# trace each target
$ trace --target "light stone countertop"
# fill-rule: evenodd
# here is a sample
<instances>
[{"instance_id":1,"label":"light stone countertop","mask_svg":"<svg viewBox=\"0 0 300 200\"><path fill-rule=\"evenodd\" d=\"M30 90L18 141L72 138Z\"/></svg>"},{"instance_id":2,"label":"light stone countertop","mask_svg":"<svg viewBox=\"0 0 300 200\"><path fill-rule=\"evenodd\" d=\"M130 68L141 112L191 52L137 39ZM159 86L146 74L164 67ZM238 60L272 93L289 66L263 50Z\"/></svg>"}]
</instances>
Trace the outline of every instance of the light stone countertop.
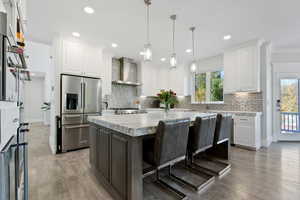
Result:
<instances>
[{"instance_id":1,"label":"light stone countertop","mask_svg":"<svg viewBox=\"0 0 300 200\"><path fill-rule=\"evenodd\" d=\"M195 111L197 110L182 108L173 108L169 110L172 111L177 111L182 112L180 111L184 112ZM164 113L164 109L162 108L145 108L146 111L163 111Z\"/></svg>"},{"instance_id":2,"label":"light stone countertop","mask_svg":"<svg viewBox=\"0 0 300 200\"><path fill-rule=\"evenodd\" d=\"M163 112L156 113L137 114L125 115L117 115L95 116L89 116L88 121L107 128L114 130L132 137L137 137L156 133L156 128L160 120L170 120L175 119L190 118L191 121L194 121L197 116L203 117L215 115L217 114L213 113L189 112L170 112L167 114Z\"/></svg>"},{"instance_id":3,"label":"light stone countertop","mask_svg":"<svg viewBox=\"0 0 300 200\"><path fill-rule=\"evenodd\" d=\"M242 116L253 116L262 115L262 112L258 112L244 111L232 111L216 110L207 110L207 112L214 113L228 113L237 115Z\"/></svg>"}]
</instances>

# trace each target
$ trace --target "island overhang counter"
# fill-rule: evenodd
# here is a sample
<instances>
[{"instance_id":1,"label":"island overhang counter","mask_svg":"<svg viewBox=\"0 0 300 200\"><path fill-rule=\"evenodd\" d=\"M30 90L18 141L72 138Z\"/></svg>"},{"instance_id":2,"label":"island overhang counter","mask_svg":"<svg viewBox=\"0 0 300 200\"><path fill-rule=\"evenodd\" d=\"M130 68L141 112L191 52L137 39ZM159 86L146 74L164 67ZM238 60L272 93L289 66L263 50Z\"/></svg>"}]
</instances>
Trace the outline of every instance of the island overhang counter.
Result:
<instances>
[{"instance_id":1,"label":"island overhang counter","mask_svg":"<svg viewBox=\"0 0 300 200\"><path fill-rule=\"evenodd\" d=\"M114 199L129 200L139 200L143 199L143 139L154 135L157 127L160 120L170 120L188 118L191 120L191 127L197 116L198 117L207 117L217 115L214 113L188 112L171 112L167 114L163 112L159 113L155 113L126 115L94 116L87 117L90 123L90 162L92 171L98 180L113 197Z\"/></svg>"}]
</instances>

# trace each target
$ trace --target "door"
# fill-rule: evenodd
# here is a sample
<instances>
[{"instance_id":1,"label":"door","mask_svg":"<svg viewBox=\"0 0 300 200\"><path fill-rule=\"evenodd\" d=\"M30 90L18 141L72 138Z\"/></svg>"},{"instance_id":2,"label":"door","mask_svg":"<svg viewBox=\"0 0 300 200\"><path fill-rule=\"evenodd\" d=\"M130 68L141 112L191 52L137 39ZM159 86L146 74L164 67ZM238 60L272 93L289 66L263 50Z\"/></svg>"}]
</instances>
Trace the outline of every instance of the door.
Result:
<instances>
[{"instance_id":1,"label":"door","mask_svg":"<svg viewBox=\"0 0 300 200\"><path fill-rule=\"evenodd\" d=\"M62 113L83 113L83 104L82 100L83 84L82 80L83 80L81 77L65 75L62 75L61 80L62 81L61 86L61 91Z\"/></svg>"},{"instance_id":2,"label":"door","mask_svg":"<svg viewBox=\"0 0 300 200\"><path fill-rule=\"evenodd\" d=\"M102 99L101 90L101 80L99 79L88 78L84 78L84 93L83 91L84 99L83 105L84 103L84 113L100 113L101 111L101 97Z\"/></svg>"},{"instance_id":3,"label":"door","mask_svg":"<svg viewBox=\"0 0 300 200\"><path fill-rule=\"evenodd\" d=\"M275 99L275 127L277 139L279 141L300 141L300 110L299 106L300 84L300 77L295 74L279 73L276 80Z\"/></svg>"}]
</instances>

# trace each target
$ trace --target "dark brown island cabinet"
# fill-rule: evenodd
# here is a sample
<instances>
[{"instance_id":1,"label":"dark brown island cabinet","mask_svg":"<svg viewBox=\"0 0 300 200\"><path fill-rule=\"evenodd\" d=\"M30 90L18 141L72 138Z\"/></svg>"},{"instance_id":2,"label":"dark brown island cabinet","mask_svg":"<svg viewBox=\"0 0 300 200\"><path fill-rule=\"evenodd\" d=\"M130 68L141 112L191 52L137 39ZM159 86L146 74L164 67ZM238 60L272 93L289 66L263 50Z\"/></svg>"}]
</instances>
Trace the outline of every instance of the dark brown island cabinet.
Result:
<instances>
[{"instance_id":1,"label":"dark brown island cabinet","mask_svg":"<svg viewBox=\"0 0 300 200\"><path fill-rule=\"evenodd\" d=\"M142 137L131 137L110 129L94 124L90 125L90 162L92 170L97 179L113 197L114 199L127 200L139 200L143 199L143 195L142 158Z\"/></svg>"}]
</instances>

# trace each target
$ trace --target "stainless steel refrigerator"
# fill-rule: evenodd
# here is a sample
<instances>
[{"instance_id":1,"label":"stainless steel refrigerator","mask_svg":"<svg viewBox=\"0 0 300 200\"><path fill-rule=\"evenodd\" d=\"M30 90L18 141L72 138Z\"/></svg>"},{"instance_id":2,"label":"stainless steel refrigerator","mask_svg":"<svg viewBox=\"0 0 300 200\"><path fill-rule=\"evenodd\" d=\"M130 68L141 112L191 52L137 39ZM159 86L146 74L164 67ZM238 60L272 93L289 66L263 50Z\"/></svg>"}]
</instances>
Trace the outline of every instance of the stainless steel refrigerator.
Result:
<instances>
[{"instance_id":1,"label":"stainless steel refrigerator","mask_svg":"<svg viewBox=\"0 0 300 200\"><path fill-rule=\"evenodd\" d=\"M101 115L102 96L102 92L101 79L79 76L63 74L61 76L61 100L60 98L61 106L61 144L60 148L61 152L66 152L72 150L88 147L89 145L89 124L86 118L90 115Z\"/></svg>"}]
</instances>

